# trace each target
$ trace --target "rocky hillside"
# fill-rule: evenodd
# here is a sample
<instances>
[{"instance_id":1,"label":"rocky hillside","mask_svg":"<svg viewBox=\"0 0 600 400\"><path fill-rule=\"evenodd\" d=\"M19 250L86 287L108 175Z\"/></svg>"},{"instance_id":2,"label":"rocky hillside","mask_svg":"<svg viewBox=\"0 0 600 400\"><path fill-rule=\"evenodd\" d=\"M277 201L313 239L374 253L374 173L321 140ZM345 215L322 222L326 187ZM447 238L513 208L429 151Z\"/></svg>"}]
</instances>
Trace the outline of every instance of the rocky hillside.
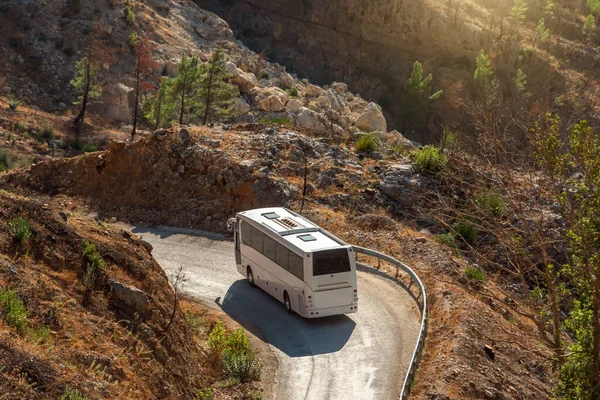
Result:
<instances>
[{"instance_id":1,"label":"rocky hillside","mask_svg":"<svg viewBox=\"0 0 600 400\"><path fill-rule=\"evenodd\" d=\"M181 399L195 399L198 391L224 379L208 346L208 330L218 321L218 314L192 302L180 302L173 323L169 326L173 310L174 294L167 277L151 256L152 246L130 233L103 221L76 200L64 196L48 197L36 194L32 196L1 190L0 195L0 327L0 392L5 399L42 399L79 394L91 399L112 399L122 397L142 399L164 398ZM234 383L216 393L217 398L241 398L251 391L261 390L258 383L240 385ZM90 265L94 265L94 271L89 275Z\"/></svg>"},{"instance_id":2,"label":"rocky hillside","mask_svg":"<svg viewBox=\"0 0 600 400\"><path fill-rule=\"evenodd\" d=\"M555 109L565 116L583 116L595 111L598 97L597 72L600 56L595 46L600 40L598 29L584 30L584 17L590 12L585 2L554 1L551 9L545 9L547 1L530 1L522 23L510 19L509 15L514 2L510 0L494 1L463 1L427 0L407 1L385 0L372 1L340 0L317 1L197 0L197 4L215 12L229 22L236 36L251 48L286 66L293 72L323 85L335 80L349 83L350 89L383 106L392 128L400 130L407 123L402 117L401 97L415 59L422 62L427 72L433 73L434 81L431 93L442 88L444 95L435 105L430 120L430 126L404 132L411 139L423 142L438 140L439 125L470 129L470 109L468 102L472 100L475 59L481 49L490 54L505 97L510 99L515 97L514 78L519 67L528 75L528 87L536 101L536 108ZM547 44L541 44L536 38L536 28L542 17L550 35Z\"/></svg>"}]
</instances>

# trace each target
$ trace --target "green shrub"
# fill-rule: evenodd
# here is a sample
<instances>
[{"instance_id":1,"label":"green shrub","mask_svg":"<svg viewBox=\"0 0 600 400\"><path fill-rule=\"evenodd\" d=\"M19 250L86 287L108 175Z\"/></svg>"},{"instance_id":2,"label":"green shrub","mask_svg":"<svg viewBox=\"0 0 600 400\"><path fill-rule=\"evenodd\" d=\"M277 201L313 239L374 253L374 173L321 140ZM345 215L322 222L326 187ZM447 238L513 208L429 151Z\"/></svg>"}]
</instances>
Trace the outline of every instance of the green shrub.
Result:
<instances>
[{"instance_id":1,"label":"green shrub","mask_svg":"<svg viewBox=\"0 0 600 400\"><path fill-rule=\"evenodd\" d=\"M103 269L105 264L100 254L96 249L95 245L84 239L83 241L84 249L82 254L83 258L84 271L83 278L83 284L85 288L89 291L93 290L95 286L95 282L99 272Z\"/></svg>"},{"instance_id":2,"label":"green shrub","mask_svg":"<svg viewBox=\"0 0 600 400\"><path fill-rule=\"evenodd\" d=\"M20 334L24 334L26 332L28 323L28 314L23 301L16 296L15 291L0 289L0 305L4 314L4 318L7 324L11 326L16 327Z\"/></svg>"},{"instance_id":3,"label":"green shrub","mask_svg":"<svg viewBox=\"0 0 600 400\"><path fill-rule=\"evenodd\" d=\"M479 282L484 282L486 279L486 275L484 271L479 268L473 267L468 267L465 272L468 278L471 280Z\"/></svg>"},{"instance_id":4,"label":"green shrub","mask_svg":"<svg viewBox=\"0 0 600 400\"><path fill-rule=\"evenodd\" d=\"M40 128L41 128L41 137L44 139L50 139L48 140L54 139L55 135L56 135L56 131L53 125L47 120L43 121Z\"/></svg>"},{"instance_id":5,"label":"green shrub","mask_svg":"<svg viewBox=\"0 0 600 400\"><path fill-rule=\"evenodd\" d=\"M132 25L135 24L136 18L135 14L129 5L128 3L123 9L123 11L124 17L128 25Z\"/></svg>"},{"instance_id":6,"label":"green shrub","mask_svg":"<svg viewBox=\"0 0 600 400\"><path fill-rule=\"evenodd\" d=\"M214 395L214 392L212 388L206 388L202 389L199 389L196 396L198 400L212 400Z\"/></svg>"},{"instance_id":7,"label":"green shrub","mask_svg":"<svg viewBox=\"0 0 600 400\"><path fill-rule=\"evenodd\" d=\"M93 144L88 142L82 144L81 147L81 152L83 153L87 153L94 152L98 151L97 147Z\"/></svg>"},{"instance_id":8,"label":"green shrub","mask_svg":"<svg viewBox=\"0 0 600 400\"><path fill-rule=\"evenodd\" d=\"M261 75L261 79L267 79L267 81L270 77L269 73L265 71L263 71Z\"/></svg>"},{"instance_id":9,"label":"green shrub","mask_svg":"<svg viewBox=\"0 0 600 400\"><path fill-rule=\"evenodd\" d=\"M31 235L31 231L30 226L26 218L18 217L9 221L10 231L14 239L20 242L25 241L29 239Z\"/></svg>"},{"instance_id":10,"label":"green shrub","mask_svg":"<svg viewBox=\"0 0 600 400\"><path fill-rule=\"evenodd\" d=\"M11 168L19 169L21 168L25 168L29 167L32 163L32 159L28 157L24 157L20 158L15 162L11 165Z\"/></svg>"},{"instance_id":11,"label":"green shrub","mask_svg":"<svg viewBox=\"0 0 600 400\"><path fill-rule=\"evenodd\" d=\"M505 199L500 192L494 189L490 189L476 195L475 201L478 206L483 209L490 212L496 216L502 216L506 209L507 204Z\"/></svg>"},{"instance_id":12,"label":"green shrub","mask_svg":"<svg viewBox=\"0 0 600 400\"><path fill-rule=\"evenodd\" d=\"M131 33L128 37L128 46L133 49L137 46L140 40L137 34L134 32L135 33Z\"/></svg>"},{"instance_id":13,"label":"green shrub","mask_svg":"<svg viewBox=\"0 0 600 400\"><path fill-rule=\"evenodd\" d=\"M446 246L452 249L457 249L458 247L456 240L453 234L451 233L447 233L443 234L440 234L436 235L436 241L441 244Z\"/></svg>"},{"instance_id":14,"label":"green shrub","mask_svg":"<svg viewBox=\"0 0 600 400\"><path fill-rule=\"evenodd\" d=\"M7 149L0 149L0 172L4 172L10 169L10 155Z\"/></svg>"},{"instance_id":15,"label":"green shrub","mask_svg":"<svg viewBox=\"0 0 600 400\"><path fill-rule=\"evenodd\" d=\"M65 390L59 399L60 400L87 400L87 397L82 394L76 389L73 388L69 386L68 385L65 389Z\"/></svg>"},{"instance_id":16,"label":"green shrub","mask_svg":"<svg viewBox=\"0 0 600 400\"><path fill-rule=\"evenodd\" d=\"M284 115L283 116L275 117L267 117L267 116L260 118L257 122L261 124L273 124L290 126L294 123L293 122L288 116Z\"/></svg>"},{"instance_id":17,"label":"green shrub","mask_svg":"<svg viewBox=\"0 0 600 400\"><path fill-rule=\"evenodd\" d=\"M475 225L469 221L460 221L454 225L453 229L457 236L463 240L470 245L474 245L477 241L477 239L479 232Z\"/></svg>"},{"instance_id":18,"label":"green shrub","mask_svg":"<svg viewBox=\"0 0 600 400\"><path fill-rule=\"evenodd\" d=\"M299 92L298 88L294 86L290 89L289 94L292 97L297 97L299 96Z\"/></svg>"},{"instance_id":19,"label":"green shrub","mask_svg":"<svg viewBox=\"0 0 600 400\"><path fill-rule=\"evenodd\" d=\"M49 328L45 325L41 325L39 328L31 333L31 340L36 343L39 344L44 344L50 342L51 338L51 332Z\"/></svg>"},{"instance_id":20,"label":"green shrub","mask_svg":"<svg viewBox=\"0 0 600 400\"><path fill-rule=\"evenodd\" d=\"M23 121L21 121L15 125L15 130L23 134L27 133L29 131L29 127L27 123Z\"/></svg>"},{"instance_id":21,"label":"green shrub","mask_svg":"<svg viewBox=\"0 0 600 400\"><path fill-rule=\"evenodd\" d=\"M372 152L376 151L379 147L379 142L374 134L363 134L358 137L355 144L355 150L363 152Z\"/></svg>"},{"instance_id":22,"label":"green shrub","mask_svg":"<svg viewBox=\"0 0 600 400\"><path fill-rule=\"evenodd\" d=\"M212 330L209 335L209 344L214 354L220 357L223 365L223 372L230 378L238 379L243 382L245 381L258 379L260 375L260 368L255 355L249 344L248 339L243 328L228 332L219 321Z\"/></svg>"},{"instance_id":23,"label":"green shrub","mask_svg":"<svg viewBox=\"0 0 600 400\"><path fill-rule=\"evenodd\" d=\"M426 172L435 173L445 170L448 166L448 160L447 156L442 153L438 148L432 145L430 145L417 149L414 154L414 159L418 166L419 170Z\"/></svg>"},{"instance_id":24,"label":"green shrub","mask_svg":"<svg viewBox=\"0 0 600 400\"><path fill-rule=\"evenodd\" d=\"M20 106L21 102L21 101L16 98L17 97L12 94L8 94L10 95L7 95L7 99L8 105L10 110L15 110Z\"/></svg>"}]
</instances>

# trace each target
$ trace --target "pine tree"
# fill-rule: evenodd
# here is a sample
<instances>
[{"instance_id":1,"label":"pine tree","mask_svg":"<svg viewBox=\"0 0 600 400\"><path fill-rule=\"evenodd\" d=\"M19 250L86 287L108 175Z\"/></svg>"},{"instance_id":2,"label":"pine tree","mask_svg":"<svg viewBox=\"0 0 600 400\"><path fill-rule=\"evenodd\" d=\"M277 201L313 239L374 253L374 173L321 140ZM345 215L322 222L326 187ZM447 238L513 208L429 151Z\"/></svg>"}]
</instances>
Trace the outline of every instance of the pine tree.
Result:
<instances>
[{"instance_id":1,"label":"pine tree","mask_svg":"<svg viewBox=\"0 0 600 400\"><path fill-rule=\"evenodd\" d=\"M514 6L509 13L509 18L515 23L519 24L524 22L526 18L528 7L526 0L515 0Z\"/></svg>"},{"instance_id":2,"label":"pine tree","mask_svg":"<svg viewBox=\"0 0 600 400\"><path fill-rule=\"evenodd\" d=\"M527 91L527 75L523 72L521 68L519 68L516 73L516 75L514 81L518 92L522 95L526 97L530 95Z\"/></svg>"},{"instance_id":3,"label":"pine tree","mask_svg":"<svg viewBox=\"0 0 600 400\"><path fill-rule=\"evenodd\" d=\"M488 85L491 81L494 74L491 61L489 57L485 53L485 52L482 48L479 54L476 59L476 69L474 73L474 79L477 84L483 86Z\"/></svg>"},{"instance_id":4,"label":"pine tree","mask_svg":"<svg viewBox=\"0 0 600 400\"><path fill-rule=\"evenodd\" d=\"M593 15L592 14L588 14L585 19L584 21L584 25L583 30L586 35L592 34L596 27L595 19Z\"/></svg>"},{"instance_id":5,"label":"pine tree","mask_svg":"<svg viewBox=\"0 0 600 400\"><path fill-rule=\"evenodd\" d=\"M534 42L534 46L536 45L538 41L543 44L547 43L549 41L550 37L550 29L545 27L545 22L544 18L541 18L538 22L537 26L536 27L536 33Z\"/></svg>"},{"instance_id":6,"label":"pine tree","mask_svg":"<svg viewBox=\"0 0 600 400\"><path fill-rule=\"evenodd\" d=\"M233 115L235 109L234 96L234 86L228 82L231 77L231 75L225 66L226 62L226 57L222 49L216 49L211 56L210 60L201 66L200 70L199 85L199 96L203 103L204 111L202 121L203 125L207 124L209 120L215 121L224 119Z\"/></svg>"},{"instance_id":7,"label":"pine tree","mask_svg":"<svg viewBox=\"0 0 600 400\"><path fill-rule=\"evenodd\" d=\"M177 118L177 100L173 94L173 87L174 79L167 77L163 77L160 82L158 90L154 99L146 101L143 106L146 120L152 124L155 130L161 127L166 127L169 123Z\"/></svg>"},{"instance_id":8,"label":"pine tree","mask_svg":"<svg viewBox=\"0 0 600 400\"><path fill-rule=\"evenodd\" d=\"M430 95L427 94L433 79L431 74L424 77L423 67L419 61L415 61L412 70L401 97L401 103L403 118L404 121L408 121L409 125L416 124L420 124L424 123L427 107L431 102L440 98L443 93L442 89Z\"/></svg>"},{"instance_id":9,"label":"pine tree","mask_svg":"<svg viewBox=\"0 0 600 400\"><path fill-rule=\"evenodd\" d=\"M89 56L83 58L76 63L76 77L70 81L71 85L75 88L78 93L78 101L73 104L81 105L80 111L74 121L74 126L79 126L79 124L84 122L86 111L89 100L99 97L101 93L101 86L98 79L99 71L99 66L92 61L91 61Z\"/></svg>"},{"instance_id":10,"label":"pine tree","mask_svg":"<svg viewBox=\"0 0 600 400\"><path fill-rule=\"evenodd\" d=\"M152 60L151 53L151 45L147 38L142 38L137 44L135 49L136 53L136 58L135 73L136 77L135 96L135 103L133 115L133 126L131 134L131 141L133 142L136 134L139 110L139 99L142 91L150 89L152 86L148 80L152 75L153 70L156 66L156 63Z\"/></svg>"},{"instance_id":11,"label":"pine tree","mask_svg":"<svg viewBox=\"0 0 600 400\"><path fill-rule=\"evenodd\" d=\"M200 75L198 56L188 57L184 54L178 67L179 74L173 81L172 90L172 94L179 99L179 124L183 125L184 121L184 117L189 111L192 115L198 107L199 98L197 92Z\"/></svg>"}]
</instances>

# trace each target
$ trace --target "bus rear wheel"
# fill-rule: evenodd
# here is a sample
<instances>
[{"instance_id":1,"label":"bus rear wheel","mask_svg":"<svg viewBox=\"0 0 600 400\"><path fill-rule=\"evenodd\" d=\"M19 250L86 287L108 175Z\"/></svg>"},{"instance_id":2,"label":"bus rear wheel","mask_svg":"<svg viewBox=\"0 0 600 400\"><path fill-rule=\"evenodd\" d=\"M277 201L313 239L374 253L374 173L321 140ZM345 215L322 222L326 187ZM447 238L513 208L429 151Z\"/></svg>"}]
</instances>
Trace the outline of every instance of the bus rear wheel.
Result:
<instances>
[{"instance_id":1,"label":"bus rear wheel","mask_svg":"<svg viewBox=\"0 0 600 400\"><path fill-rule=\"evenodd\" d=\"M247 277L248 283L249 283L251 287L255 288L256 286L254 279L253 273L251 268L249 266L247 269Z\"/></svg>"},{"instance_id":2,"label":"bus rear wheel","mask_svg":"<svg viewBox=\"0 0 600 400\"><path fill-rule=\"evenodd\" d=\"M286 310L288 313L292 313L293 312L290 299L288 293L286 292L284 292L284 303Z\"/></svg>"}]
</instances>

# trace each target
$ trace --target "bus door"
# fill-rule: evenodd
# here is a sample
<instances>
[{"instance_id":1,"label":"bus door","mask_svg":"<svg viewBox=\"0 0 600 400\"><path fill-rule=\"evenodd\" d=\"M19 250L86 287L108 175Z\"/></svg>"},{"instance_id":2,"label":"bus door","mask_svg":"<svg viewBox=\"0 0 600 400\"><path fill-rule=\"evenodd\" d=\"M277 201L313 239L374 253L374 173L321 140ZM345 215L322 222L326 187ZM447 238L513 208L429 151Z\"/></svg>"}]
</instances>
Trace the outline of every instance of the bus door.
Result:
<instances>
[{"instance_id":1,"label":"bus door","mask_svg":"<svg viewBox=\"0 0 600 400\"><path fill-rule=\"evenodd\" d=\"M235 252L235 256L237 266L242 264L241 252L240 247L240 231L239 229L240 221L236 221L234 225L234 230Z\"/></svg>"}]
</instances>

